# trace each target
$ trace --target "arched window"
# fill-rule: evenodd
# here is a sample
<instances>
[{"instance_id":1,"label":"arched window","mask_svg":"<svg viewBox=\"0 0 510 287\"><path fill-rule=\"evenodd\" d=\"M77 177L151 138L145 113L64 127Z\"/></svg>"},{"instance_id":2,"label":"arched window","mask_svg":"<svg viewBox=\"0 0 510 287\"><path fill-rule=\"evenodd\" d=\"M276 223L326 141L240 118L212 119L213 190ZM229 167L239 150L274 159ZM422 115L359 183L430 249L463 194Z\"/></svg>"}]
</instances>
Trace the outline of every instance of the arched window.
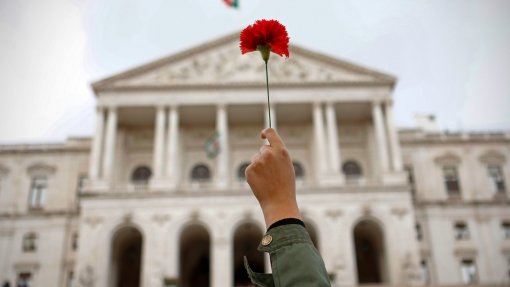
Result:
<instances>
[{"instance_id":1,"label":"arched window","mask_svg":"<svg viewBox=\"0 0 510 287\"><path fill-rule=\"evenodd\" d=\"M37 243L36 245L37 236L35 233L31 232L29 233L28 233L23 236L22 247L22 251L25 252L35 252L37 249Z\"/></svg>"},{"instance_id":2,"label":"arched window","mask_svg":"<svg viewBox=\"0 0 510 287\"><path fill-rule=\"evenodd\" d=\"M386 263L384 247L384 237L383 232L380 226L374 222L369 220L363 220L356 225L353 232L356 257L358 284L379 284L387 282Z\"/></svg>"},{"instance_id":3,"label":"arched window","mask_svg":"<svg viewBox=\"0 0 510 287\"><path fill-rule=\"evenodd\" d=\"M302 179L304 176L304 170L302 166L299 162L293 161L293 165L295 173L295 178L298 179Z\"/></svg>"},{"instance_id":4,"label":"arched window","mask_svg":"<svg viewBox=\"0 0 510 287\"><path fill-rule=\"evenodd\" d=\"M362 170L360 165L355 161L351 161L346 161L342 166L342 170L347 179L354 179L358 178L362 176Z\"/></svg>"},{"instance_id":5,"label":"arched window","mask_svg":"<svg viewBox=\"0 0 510 287\"><path fill-rule=\"evenodd\" d=\"M211 260L210 256L211 252L211 241L209 233L205 227L197 224L193 224L185 228L182 233L180 238L179 263L179 277L180 281L179 286L186 287L191 287L198 286L209 287L211 279Z\"/></svg>"},{"instance_id":6,"label":"arched window","mask_svg":"<svg viewBox=\"0 0 510 287\"><path fill-rule=\"evenodd\" d=\"M143 243L143 238L141 232L136 228L130 226L126 226L118 230L114 235L111 243L110 266L109 278L110 282L107 286L120 287L136 287L140 286L141 276L141 270Z\"/></svg>"},{"instance_id":7,"label":"arched window","mask_svg":"<svg viewBox=\"0 0 510 287\"><path fill-rule=\"evenodd\" d=\"M245 180L245 171L247 167L248 167L250 163L246 162L243 162L239 167L237 173L237 178L240 180Z\"/></svg>"},{"instance_id":8,"label":"arched window","mask_svg":"<svg viewBox=\"0 0 510 287\"><path fill-rule=\"evenodd\" d=\"M211 176L209 168L204 164L198 164L194 166L191 172L191 180L201 182L210 180Z\"/></svg>"},{"instance_id":9,"label":"arched window","mask_svg":"<svg viewBox=\"0 0 510 287\"><path fill-rule=\"evenodd\" d=\"M234 233L233 252L233 262L234 286L252 286L251 282L244 266L244 261L245 255L253 271L262 273L264 270L264 255L257 250L260 240L263 236L263 233L257 225L253 223L247 222L237 227Z\"/></svg>"},{"instance_id":10,"label":"arched window","mask_svg":"<svg viewBox=\"0 0 510 287\"><path fill-rule=\"evenodd\" d=\"M137 185L144 185L148 184L148 182L152 174L151 169L145 166L140 166L136 168L132 174L131 179L132 182Z\"/></svg>"}]
</instances>

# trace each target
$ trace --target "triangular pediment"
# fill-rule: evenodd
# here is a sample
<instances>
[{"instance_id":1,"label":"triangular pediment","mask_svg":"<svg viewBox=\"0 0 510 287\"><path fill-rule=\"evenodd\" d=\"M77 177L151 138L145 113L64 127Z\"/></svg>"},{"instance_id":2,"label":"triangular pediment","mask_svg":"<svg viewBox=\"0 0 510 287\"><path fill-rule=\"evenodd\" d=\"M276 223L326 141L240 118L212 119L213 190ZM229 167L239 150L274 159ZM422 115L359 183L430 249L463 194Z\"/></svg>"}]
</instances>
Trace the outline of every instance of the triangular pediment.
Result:
<instances>
[{"instance_id":1,"label":"triangular pediment","mask_svg":"<svg viewBox=\"0 0 510 287\"><path fill-rule=\"evenodd\" d=\"M242 55L239 50L238 32L217 40L153 62L94 83L93 88L97 91L107 90L169 88L197 88L205 86L225 87L254 86L265 85L265 79L264 64L258 53L253 53ZM290 46L291 56L287 60L273 54L270 59L269 66L270 81L272 86L289 85L375 85L393 85L396 81L394 77L337 59L310 51L296 46Z\"/></svg>"}]
</instances>

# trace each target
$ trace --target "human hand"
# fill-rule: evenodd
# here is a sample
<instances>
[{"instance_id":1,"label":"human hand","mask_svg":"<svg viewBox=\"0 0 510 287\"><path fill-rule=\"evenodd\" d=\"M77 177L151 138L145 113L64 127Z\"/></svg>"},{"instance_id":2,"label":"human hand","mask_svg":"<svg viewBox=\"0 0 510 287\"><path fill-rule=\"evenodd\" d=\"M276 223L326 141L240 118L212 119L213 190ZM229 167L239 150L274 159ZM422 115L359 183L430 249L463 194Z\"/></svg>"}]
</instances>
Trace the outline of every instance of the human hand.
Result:
<instances>
[{"instance_id":1,"label":"human hand","mask_svg":"<svg viewBox=\"0 0 510 287\"><path fill-rule=\"evenodd\" d=\"M262 209L267 227L279 220L286 218L293 218L302 219L297 204L295 190L295 177L293 165L289 154L282 140L275 130L271 128L267 128L261 132L261 139L268 139L269 145L263 145L258 153L252 156L251 163L245 170L245 175L253 193L257 199Z\"/></svg>"}]
</instances>

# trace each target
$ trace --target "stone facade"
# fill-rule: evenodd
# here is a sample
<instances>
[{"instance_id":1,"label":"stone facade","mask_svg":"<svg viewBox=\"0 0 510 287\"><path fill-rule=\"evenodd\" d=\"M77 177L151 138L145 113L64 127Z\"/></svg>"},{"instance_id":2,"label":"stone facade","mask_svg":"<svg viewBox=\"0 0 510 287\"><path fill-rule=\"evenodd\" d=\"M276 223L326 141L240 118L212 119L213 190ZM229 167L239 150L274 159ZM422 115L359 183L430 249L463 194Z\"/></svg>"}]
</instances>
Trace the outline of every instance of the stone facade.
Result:
<instances>
[{"instance_id":1,"label":"stone facade","mask_svg":"<svg viewBox=\"0 0 510 287\"><path fill-rule=\"evenodd\" d=\"M177 286L243 286L245 281L238 260L244 253L263 270L270 272L269 258L252 253L265 228L261 212L244 179L242 169L263 142L258 139L260 130L268 125L263 64L256 54L243 56L237 51L237 35L231 35L92 84L97 97L96 132L92 139L70 139L64 144L0 146L0 280L23 281L25 277L34 286ZM467 134L448 134L426 128L398 131L393 123L392 92L396 78L297 47L292 47L290 59L271 58L270 69L273 124L285 140L295 164L298 201L308 227L336 287L375 284L394 286L424 285L453 286L472 281L474 285L495 286L509 282L510 256L510 214L507 184L510 179L510 135L501 133ZM220 148L217 155L209 157L203 148L207 141Z\"/></svg>"}]
</instances>

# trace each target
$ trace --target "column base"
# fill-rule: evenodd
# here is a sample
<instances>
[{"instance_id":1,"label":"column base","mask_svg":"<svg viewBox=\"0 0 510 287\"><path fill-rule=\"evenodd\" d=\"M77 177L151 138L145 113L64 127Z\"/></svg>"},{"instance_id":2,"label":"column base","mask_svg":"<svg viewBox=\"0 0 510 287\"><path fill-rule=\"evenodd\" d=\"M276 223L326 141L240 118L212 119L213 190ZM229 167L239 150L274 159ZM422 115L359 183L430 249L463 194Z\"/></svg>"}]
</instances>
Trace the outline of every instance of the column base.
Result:
<instances>
[{"instance_id":1,"label":"column base","mask_svg":"<svg viewBox=\"0 0 510 287\"><path fill-rule=\"evenodd\" d=\"M159 179L155 178L150 181L149 187L151 191L169 192L174 191L177 189L177 185L175 180L171 179Z\"/></svg>"},{"instance_id":2,"label":"column base","mask_svg":"<svg viewBox=\"0 0 510 287\"><path fill-rule=\"evenodd\" d=\"M328 187L337 186L341 186L345 184L345 179L343 175L341 174L325 174L323 175L319 175L317 179L318 180L318 184L319 186Z\"/></svg>"},{"instance_id":3,"label":"column base","mask_svg":"<svg viewBox=\"0 0 510 287\"><path fill-rule=\"evenodd\" d=\"M94 192L106 192L111 190L111 186L110 181L103 179L99 179L95 180L91 180L89 183L89 187L87 189L87 191Z\"/></svg>"},{"instance_id":4,"label":"column base","mask_svg":"<svg viewBox=\"0 0 510 287\"><path fill-rule=\"evenodd\" d=\"M402 171L400 172L388 172L384 173L382 177L382 181L383 185L403 185L407 184L407 176L406 172Z\"/></svg>"}]
</instances>

